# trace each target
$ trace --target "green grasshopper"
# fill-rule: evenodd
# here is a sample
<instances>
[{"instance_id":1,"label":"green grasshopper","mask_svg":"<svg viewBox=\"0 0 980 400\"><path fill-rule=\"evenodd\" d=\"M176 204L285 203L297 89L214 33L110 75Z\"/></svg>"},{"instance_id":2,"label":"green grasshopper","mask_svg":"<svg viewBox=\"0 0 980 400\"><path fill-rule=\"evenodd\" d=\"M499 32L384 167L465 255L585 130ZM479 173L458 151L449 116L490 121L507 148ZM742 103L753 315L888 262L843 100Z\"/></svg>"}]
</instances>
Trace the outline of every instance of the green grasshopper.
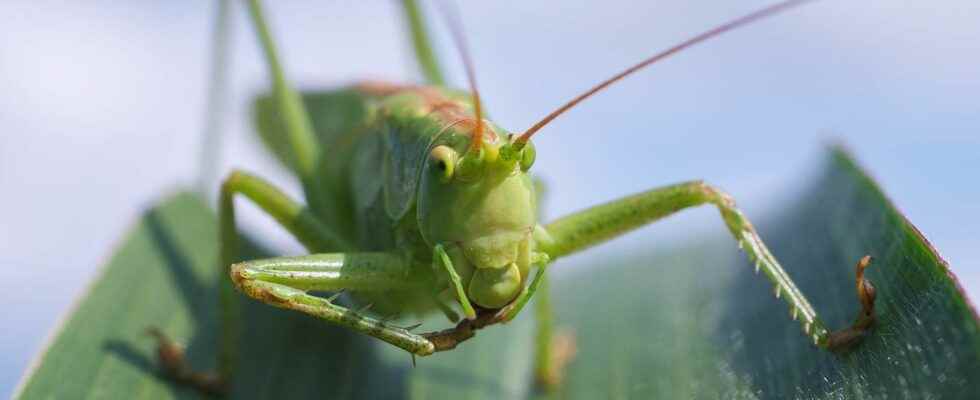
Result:
<instances>
[{"instance_id":1,"label":"green grasshopper","mask_svg":"<svg viewBox=\"0 0 980 400\"><path fill-rule=\"evenodd\" d=\"M580 211L543 225L538 223L536 186L529 174L536 157L531 137L556 117L625 76L700 42L805 2L796 0L779 3L718 26L640 62L583 93L518 135L484 119L471 62L457 22L448 18L465 65L470 92L446 89L415 1L403 1L417 58L430 85L363 83L335 91L297 94L286 80L258 0L250 0L249 9L272 79L272 94L256 101L256 120L261 136L301 182L307 203L303 206L260 177L239 171L231 173L221 185L219 203L221 266L231 277L221 282L222 331L217 373L195 373L185 364L182 349L156 329L162 367L176 380L209 392L222 392L233 375L238 352L239 298L236 290L269 305L302 312L383 340L418 357L449 350L474 336L479 329L513 320L533 296L545 297L537 302L538 336L535 374L546 389L560 383L562 365L570 359L574 342L553 333L545 272L548 264L689 207L714 204L739 246L774 285L775 295L783 299L805 335L819 347L834 351L850 348L868 334L874 322L875 289L863 275L871 257L864 256L856 267L856 284L861 310L853 326L831 333L728 195L704 182L693 181L650 190ZM236 194L250 199L307 247L311 255L239 261L234 201ZM455 326L441 331L418 333L365 313L368 307L377 315L420 314L441 310ZM345 291L366 307L354 310L335 303L338 294ZM310 293L322 291L338 292L328 299Z\"/></svg>"}]
</instances>

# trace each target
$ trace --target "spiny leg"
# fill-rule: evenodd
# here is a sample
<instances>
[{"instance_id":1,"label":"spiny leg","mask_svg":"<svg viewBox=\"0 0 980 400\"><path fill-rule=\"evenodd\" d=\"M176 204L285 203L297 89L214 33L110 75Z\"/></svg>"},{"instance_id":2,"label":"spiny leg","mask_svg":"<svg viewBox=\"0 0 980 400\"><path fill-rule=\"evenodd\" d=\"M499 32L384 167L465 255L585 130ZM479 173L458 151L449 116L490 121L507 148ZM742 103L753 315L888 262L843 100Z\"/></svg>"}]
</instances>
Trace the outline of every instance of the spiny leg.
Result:
<instances>
[{"instance_id":1,"label":"spiny leg","mask_svg":"<svg viewBox=\"0 0 980 400\"><path fill-rule=\"evenodd\" d=\"M391 325L385 321L372 318L361 313L333 303L333 298L327 299L308 294L312 290L344 290L373 291L394 289L405 290L429 290L428 282L423 278L411 273L412 268L404 257L387 253L332 253L293 257L283 257L249 261L234 264L231 269L232 281L240 291L260 301L278 307L303 312L388 342L413 354L425 356L434 352L434 346L424 336L412 333L407 329Z\"/></svg>"},{"instance_id":2,"label":"spiny leg","mask_svg":"<svg viewBox=\"0 0 980 400\"><path fill-rule=\"evenodd\" d=\"M347 248L347 243L321 223L301 205L292 200L278 189L260 178L236 170L228 176L222 185L219 199L220 253L218 282L220 294L221 335L219 336L218 373L195 372L186 364L181 347L156 328L150 328L149 332L158 339L158 356L165 372L179 382L209 393L220 393L225 390L226 383L231 376L235 367L238 342L240 313L237 294L228 276L228 267L238 260L239 246L235 221L234 196L239 193L248 198L273 218L312 252Z\"/></svg>"},{"instance_id":3,"label":"spiny leg","mask_svg":"<svg viewBox=\"0 0 980 400\"><path fill-rule=\"evenodd\" d=\"M803 330L820 347L835 351L845 349L859 342L870 330L874 321L874 289L870 281L866 280L863 272L871 258L866 256L858 265L856 276L858 297L862 306L859 316L852 326L838 332L830 333L813 308L764 244L752 225L735 206L731 198L719 190L700 181L674 185L641 193L600 205L561 218L545 226L546 234L537 235L539 247L553 258L558 258L611 239L624 233L686 208L710 203L717 207L726 225L741 247L755 264L756 270L762 270L775 287L775 294L786 302L794 319L799 319Z\"/></svg>"}]
</instances>

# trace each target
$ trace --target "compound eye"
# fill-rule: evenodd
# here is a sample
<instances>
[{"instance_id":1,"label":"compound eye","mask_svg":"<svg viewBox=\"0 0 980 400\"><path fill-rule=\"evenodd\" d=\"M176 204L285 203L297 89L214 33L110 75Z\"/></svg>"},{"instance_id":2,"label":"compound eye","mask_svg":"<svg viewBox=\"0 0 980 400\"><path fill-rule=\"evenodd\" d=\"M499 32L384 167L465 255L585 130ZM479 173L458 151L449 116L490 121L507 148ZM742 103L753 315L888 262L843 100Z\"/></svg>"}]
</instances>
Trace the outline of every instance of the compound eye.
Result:
<instances>
[{"instance_id":1,"label":"compound eye","mask_svg":"<svg viewBox=\"0 0 980 400\"><path fill-rule=\"evenodd\" d=\"M430 151L430 155L431 163L436 172L440 177L443 182L447 182L452 179L457 159L457 155L456 151L444 145L438 145Z\"/></svg>"}]
</instances>

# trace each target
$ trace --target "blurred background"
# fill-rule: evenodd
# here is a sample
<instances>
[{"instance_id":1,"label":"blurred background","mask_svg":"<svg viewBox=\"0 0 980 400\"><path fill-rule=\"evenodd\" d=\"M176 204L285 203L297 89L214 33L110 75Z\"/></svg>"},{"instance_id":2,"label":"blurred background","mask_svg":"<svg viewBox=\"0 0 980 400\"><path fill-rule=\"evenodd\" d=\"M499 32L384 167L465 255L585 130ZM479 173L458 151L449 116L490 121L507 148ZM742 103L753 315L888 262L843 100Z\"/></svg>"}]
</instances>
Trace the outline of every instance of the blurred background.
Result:
<instances>
[{"instance_id":1,"label":"blurred background","mask_svg":"<svg viewBox=\"0 0 980 400\"><path fill-rule=\"evenodd\" d=\"M842 141L946 259L971 298L980 297L980 73L980 3L966 0L893 2L828 0L805 6L696 47L636 75L584 103L535 136L539 157L535 169L550 186L545 208L551 217L651 187L701 177L729 191L760 226L818 170L827 144ZM10 394L29 363L142 211L166 195L197 184L217 2L183 1L107 2L5 1L0 4L0 263L4 276L0 283L0 395ZM771 1L660 1L644 2L468 2L460 6L484 99L493 119L508 129L522 130L571 97L626 66L705 29L765 5ZM290 78L304 87L331 87L366 78L413 82L419 78L395 1L305 1L266 5L267 12ZM298 187L254 139L248 114L250 98L268 86L265 70L242 4L233 3L227 85L220 119L223 135L206 185L212 198L220 175L234 166L260 173L298 196ZM586 270L590 260L654 244L666 246L725 233L714 209L692 210L576 257L575 267L554 269L560 274ZM245 229L260 233L285 254L301 253L300 247L249 204L242 213ZM466 82L443 21L432 17L435 42L454 85Z\"/></svg>"}]
</instances>

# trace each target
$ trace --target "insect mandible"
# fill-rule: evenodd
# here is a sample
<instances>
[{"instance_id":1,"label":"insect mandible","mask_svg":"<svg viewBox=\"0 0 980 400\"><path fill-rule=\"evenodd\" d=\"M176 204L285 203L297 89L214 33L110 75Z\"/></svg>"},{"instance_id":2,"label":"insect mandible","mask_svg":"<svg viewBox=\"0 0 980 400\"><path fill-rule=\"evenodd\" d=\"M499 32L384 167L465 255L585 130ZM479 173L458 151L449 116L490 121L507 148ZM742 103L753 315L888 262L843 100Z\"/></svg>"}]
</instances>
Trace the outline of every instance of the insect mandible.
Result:
<instances>
[{"instance_id":1,"label":"insect mandible","mask_svg":"<svg viewBox=\"0 0 980 400\"><path fill-rule=\"evenodd\" d=\"M514 319L533 296L548 296L545 268L560 258L611 239L683 209L713 204L741 248L772 283L776 296L786 303L807 338L820 348L835 350L851 348L870 332L874 322L875 289L863 275L871 257L864 256L856 266L856 287L861 309L853 325L832 333L764 244L750 222L723 191L698 180L649 190L593 207L542 224L538 223L536 186L529 174L537 152L530 139L552 120L594 94L638 70L700 42L807 2L799 0L784 1L722 24L629 67L573 99L521 133L509 131L485 119L474 73L458 23L447 16L469 80L469 92L446 88L415 1L403 1L417 58L429 84L423 85L367 82L328 92L297 93L287 82L258 0L249 1L249 12L272 78L272 93L256 101L256 122L261 136L301 182L307 204L298 203L261 177L237 170L222 183L219 198L221 265L230 275L221 283L222 330L217 373L194 372L186 365L181 348L154 328L162 368L176 380L207 392L222 393L233 375L238 351L238 292L270 305L302 312L380 339L419 357L450 350L476 335L477 330ZM238 194L251 200L301 242L312 255L239 261L234 201ZM546 388L558 385L569 351L568 342L551 336L551 326L542 326L536 379ZM456 325L441 331L418 333L367 313L369 307L376 316L441 311ZM312 291L347 292L363 306L352 310ZM550 323L550 309L539 307L535 316Z\"/></svg>"}]
</instances>

